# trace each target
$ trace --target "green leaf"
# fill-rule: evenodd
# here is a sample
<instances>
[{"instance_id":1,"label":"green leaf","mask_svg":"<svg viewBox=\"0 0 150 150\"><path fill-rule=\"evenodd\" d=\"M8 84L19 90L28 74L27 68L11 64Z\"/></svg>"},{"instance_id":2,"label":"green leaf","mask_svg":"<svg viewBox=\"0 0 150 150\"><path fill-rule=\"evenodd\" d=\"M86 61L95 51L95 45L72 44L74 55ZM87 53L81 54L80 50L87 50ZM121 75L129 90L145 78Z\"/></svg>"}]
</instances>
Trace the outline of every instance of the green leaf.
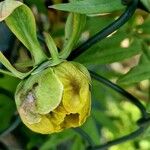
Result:
<instances>
[{"instance_id":1,"label":"green leaf","mask_svg":"<svg viewBox=\"0 0 150 150\"><path fill-rule=\"evenodd\" d=\"M15 110L15 104L12 100L12 98L11 100L8 96L1 94L0 95L0 119L1 117L0 131L4 130L5 129L10 125L12 117L13 117Z\"/></svg>"},{"instance_id":2,"label":"green leaf","mask_svg":"<svg viewBox=\"0 0 150 150\"><path fill-rule=\"evenodd\" d=\"M21 79L23 79L26 75L26 73L22 73L16 70L10 63L4 55L0 52L0 62L10 71L17 77ZM0 71L4 73L5 73L5 71ZM7 73L8 72L6 72L6 73ZM9 72L8 73L9 75ZM10 75L11 75L11 74L10 73Z\"/></svg>"},{"instance_id":3,"label":"green leaf","mask_svg":"<svg viewBox=\"0 0 150 150\"><path fill-rule=\"evenodd\" d=\"M12 73L8 71L1 69L0 68L0 73L11 76L11 77L15 77L16 79L16 76Z\"/></svg>"},{"instance_id":4,"label":"green leaf","mask_svg":"<svg viewBox=\"0 0 150 150\"><path fill-rule=\"evenodd\" d=\"M148 10L150 13L150 0L140 0L143 4Z\"/></svg>"},{"instance_id":5,"label":"green leaf","mask_svg":"<svg viewBox=\"0 0 150 150\"><path fill-rule=\"evenodd\" d=\"M149 44L147 43L143 43L143 47L142 48L143 52L140 58L139 64L131 69L128 73L120 77L117 82L121 84L127 85L130 84L136 83L146 79L150 79L150 68L149 70L150 62L150 46L146 44Z\"/></svg>"},{"instance_id":6,"label":"green leaf","mask_svg":"<svg viewBox=\"0 0 150 150\"><path fill-rule=\"evenodd\" d=\"M60 54L60 56L62 59L66 59L68 57L72 50L76 45L79 40L80 37L84 27L85 27L86 20L86 16L81 14L71 13L68 17L67 22L65 28L65 42L64 47Z\"/></svg>"},{"instance_id":7,"label":"green leaf","mask_svg":"<svg viewBox=\"0 0 150 150\"><path fill-rule=\"evenodd\" d=\"M18 7L24 4L18 1L10 0L6 0L2 2L0 2L0 11L1 9L0 14L0 22L4 20Z\"/></svg>"},{"instance_id":8,"label":"green leaf","mask_svg":"<svg viewBox=\"0 0 150 150\"><path fill-rule=\"evenodd\" d=\"M136 83L146 79L149 79L150 77L150 62L148 63L137 66L133 68L125 75L119 78L117 82L120 84L123 84L124 85Z\"/></svg>"},{"instance_id":9,"label":"green leaf","mask_svg":"<svg viewBox=\"0 0 150 150\"><path fill-rule=\"evenodd\" d=\"M38 1L32 0L25 0L25 2L31 9L31 7L36 5L37 8L39 12L43 13L47 13L47 8L46 8L43 0L36 0Z\"/></svg>"},{"instance_id":10,"label":"green leaf","mask_svg":"<svg viewBox=\"0 0 150 150\"><path fill-rule=\"evenodd\" d=\"M21 102L19 97L21 93L27 93L31 90L35 90L33 92L36 97L36 109L37 113L42 114L46 114L55 109L60 103L62 98L63 90L63 86L62 84L51 68L47 68L49 69L46 69L40 73L32 76L26 80L20 83L20 85L19 85L16 93L16 97L15 99L18 107L19 107ZM35 86L34 88L32 87ZM21 90L22 88L22 92Z\"/></svg>"},{"instance_id":11,"label":"green leaf","mask_svg":"<svg viewBox=\"0 0 150 150\"><path fill-rule=\"evenodd\" d=\"M54 149L60 144L67 141L67 140L72 139L75 134L71 131L73 130L65 130L65 131L58 133L54 134L49 138L48 139L40 148L40 150L47 150Z\"/></svg>"},{"instance_id":12,"label":"green leaf","mask_svg":"<svg viewBox=\"0 0 150 150\"><path fill-rule=\"evenodd\" d=\"M106 13L110 13L114 11L120 10L124 8L124 6L122 5L120 0L110 0L112 1L108 0L84 0L82 1L74 1L69 3L63 4L58 4L50 6L50 8L52 8L65 11L74 12L84 14L95 14Z\"/></svg>"},{"instance_id":13,"label":"green leaf","mask_svg":"<svg viewBox=\"0 0 150 150\"><path fill-rule=\"evenodd\" d=\"M51 34L49 34L45 32L44 31L44 35L46 43L52 58L54 61L58 61L59 60L58 56L59 57L57 48L55 43L53 39L50 35Z\"/></svg>"},{"instance_id":14,"label":"green leaf","mask_svg":"<svg viewBox=\"0 0 150 150\"><path fill-rule=\"evenodd\" d=\"M78 137L76 137L70 150L85 150L86 149L84 144L83 143L82 139L81 139Z\"/></svg>"},{"instance_id":15,"label":"green leaf","mask_svg":"<svg viewBox=\"0 0 150 150\"><path fill-rule=\"evenodd\" d=\"M104 125L103 126L108 128L108 129L114 133L117 132L118 129L117 128L112 122L112 120L107 116L105 114L103 110L102 111L95 109L93 111L93 115L96 120L96 121L100 123L100 125Z\"/></svg>"},{"instance_id":16,"label":"green leaf","mask_svg":"<svg viewBox=\"0 0 150 150\"><path fill-rule=\"evenodd\" d=\"M121 31L120 31L116 33L111 37L105 39L99 43L95 45L84 53L79 56L76 60L80 62L80 63L89 64L106 64L114 62L123 60L124 59L128 58L141 52L141 42L139 39L135 38L133 38L125 33ZM124 41L127 40L128 42L128 44L124 47L121 46L123 41Z\"/></svg>"},{"instance_id":17,"label":"green leaf","mask_svg":"<svg viewBox=\"0 0 150 150\"><path fill-rule=\"evenodd\" d=\"M19 79L13 77L7 76L9 75L4 75L4 76L0 78L0 87L2 87L2 88L11 92L14 93L18 84L20 81Z\"/></svg>"},{"instance_id":18,"label":"green leaf","mask_svg":"<svg viewBox=\"0 0 150 150\"><path fill-rule=\"evenodd\" d=\"M138 29L142 31L142 33L140 34L144 35L140 37L145 38L147 36L149 39L150 30L149 29L150 19L150 15L148 15L145 19L143 24L138 25L137 28Z\"/></svg>"},{"instance_id":19,"label":"green leaf","mask_svg":"<svg viewBox=\"0 0 150 150\"><path fill-rule=\"evenodd\" d=\"M33 15L30 9L25 5L21 5L21 6L17 8L5 19L6 23L11 30L17 37L27 48L31 53L34 59L36 65L40 63L46 59L44 52L42 52L42 49L37 39L36 33L36 29L35 20ZM7 9L9 9L9 6L7 6Z\"/></svg>"},{"instance_id":20,"label":"green leaf","mask_svg":"<svg viewBox=\"0 0 150 150\"><path fill-rule=\"evenodd\" d=\"M95 144L100 144L100 137L97 126L96 127L96 122L95 121L91 116L82 127L82 129L92 138L90 139L94 139Z\"/></svg>"},{"instance_id":21,"label":"green leaf","mask_svg":"<svg viewBox=\"0 0 150 150\"><path fill-rule=\"evenodd\" d=\"M38 83L39 83L39 85L37 89L37 102L38 112L42 114L46 114L55 109L60 103L62 98L63 90L63 86L59 79L58 78L54 73L52 69L49 68L43 72L41 77ZM47 90L48 88L48 92ZM44 100L43 98L44 96Z\"/></svg>"}]
</instances>

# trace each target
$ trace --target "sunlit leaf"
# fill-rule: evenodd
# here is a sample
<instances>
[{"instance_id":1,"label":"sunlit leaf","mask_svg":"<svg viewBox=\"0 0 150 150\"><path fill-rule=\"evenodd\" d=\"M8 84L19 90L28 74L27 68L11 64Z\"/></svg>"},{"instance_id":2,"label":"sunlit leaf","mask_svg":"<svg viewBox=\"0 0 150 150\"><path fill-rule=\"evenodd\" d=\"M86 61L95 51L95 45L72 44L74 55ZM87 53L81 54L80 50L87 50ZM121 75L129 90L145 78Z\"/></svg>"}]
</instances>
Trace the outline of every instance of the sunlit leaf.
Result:
<instances>
[{"instance_id":1,"label":"sunlit leaf","mask_svg":"<svg viewBox=\"0 0 150 150\"><path fill-rule=\"evenodd\" d=\"M86 16L82 14L72 13L68 16L67 22L65 28L65 43L63 48L60 54L60 57L66 59L69 55L71 51L76 45L79 40L80 37L84 27L85 27L86 20Z\"/></svg>"},{"instance_id":2,"label":"sunlit leaf","mask_svg":"<svg viewBox=\"0 0 150 150\"><path fill-rule=\"evenodd\" d=\"M82 1L75 1L74 3L74 1L70 3L62 4L58 4L50 6L50 8L52 8L65 11L80 13L84 14L88 14L105 13L109 13L115 11L120 10L125 7L121 4L121 1L117 0L110 0L112 1L108 0L84 0Z\"/></svg>"},{"instance_id":3,"label":"sunlit leaf","mask_svg":"<svg viewBox=\"0 0 150 150\"><path fill-rule=\"evenodd\" d=\"M46 56L45 55L42 51L42 49L37 39L36 33L36 29L35 20L33 15L30 9L25 5L22 5L16 9L5 19L6 23L11 30L17 37L27 48L31 53L34 58L36 64L44 60ZM9 10L9 7L8 8Z\"/></svg>"},{"instance_id":4,"label":"sunlit leaf","mask_svg":"<svg viewBox=\"0 0 150 150\"><path fill-rule=\"evenodd\" d=\"M0 21L2 21L8 17L15 9L23 4L24 3L22 3L18 1L10 0L6 0L1 2L0 3Z\"/></svg>"}]
</instances>

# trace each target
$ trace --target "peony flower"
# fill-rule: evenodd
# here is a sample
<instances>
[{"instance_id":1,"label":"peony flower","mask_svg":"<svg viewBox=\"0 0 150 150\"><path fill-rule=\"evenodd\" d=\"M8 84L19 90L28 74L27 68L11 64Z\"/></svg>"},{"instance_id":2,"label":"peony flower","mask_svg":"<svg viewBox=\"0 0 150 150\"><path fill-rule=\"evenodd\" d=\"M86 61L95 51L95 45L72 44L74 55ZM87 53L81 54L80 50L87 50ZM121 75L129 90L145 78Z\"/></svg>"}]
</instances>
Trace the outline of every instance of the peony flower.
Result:
<instances>
[{"instance_id":1,"label":"peony flower","mask_svg":"<svg viewBox=\"0 0 150 150\"><path fill-rule=\"evenodd\" d=\"M34 75L30 75L28 78L23 80L18 86L16 91L15 98L17 106L18 111L22 120L25 125L33 131L43 134L48 134L61 131L64 129L68 128L81 126L86 120L90 113L91 106L90 83L90 76L86 68L82 65L75 62L71 62L65 61L59 64L59 65L47 68L39 73Z\"/></svg>"}]
</instances>

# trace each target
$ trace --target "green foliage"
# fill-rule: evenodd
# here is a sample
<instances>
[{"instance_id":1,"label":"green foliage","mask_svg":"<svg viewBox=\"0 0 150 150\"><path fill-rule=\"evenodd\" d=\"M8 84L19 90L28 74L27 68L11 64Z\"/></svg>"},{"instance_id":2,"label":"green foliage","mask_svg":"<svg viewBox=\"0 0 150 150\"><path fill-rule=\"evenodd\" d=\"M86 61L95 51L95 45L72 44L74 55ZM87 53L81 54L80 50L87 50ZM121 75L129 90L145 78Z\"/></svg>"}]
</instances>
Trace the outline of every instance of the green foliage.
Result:
<instances>
[{"instance_id":1,"label":"green foliage","mask_svg":"<svg viewBox=\"0 0 150 150\"><path fill-rule=\"evenodd\" d=\"M6 18L6 23L11 30L23 44L24 44L34 57L35 64L37 64L44 60L44 59L46 56L42 53L40 45L37 39L36 30L35 20L33 15L31 11L27 6L23 5L21 6L15 10L14 11L10 16Z\"/></svg>"},{"instance_id":2,"label":"green foliage","mask_svg":"<svg viewBox=\"0 0 150 150\"><path fill-rule=\"evenodd\" d=\"M4 20L5 19L17 8L23 4L20 2L16 2L12 0L5 0L7 1L0 2L0 11L1 9L0 21Z\"/></svg>"},{"instance_id":3,"label":"green foliage","mask_svg":"<svg viewBox=\"0 0 150 150\"><path fill-rule=\"evenodd\" d=\"M148 13L138 10L134 16L122 27L110 36L93 46L77 58L76 61L82 63L92 70L120 84L135 96L142 100L149 112L150 101L149 97L150 61L150 28L150 18ZM44 7L44 1L40 0L23 0L29 7L34 6L34 14L37 20L41 23L38 27L38 35L42 35L40 30L48 21L50 25L45 30L53 36L54 40L46 33L46 42L49 49L45 52L50 53L53 58L59 54L59 57L65 58L70 54L71 50L75 48L80 44L102 29L115 19L121 14L125 7L122 5L120 0L73 0L67 3L61 3L61 0L54 0L53 3L60 3L49 7L55 9L69 12L68 16L60 11L48 10ZM85 124L81 127L93 140L95 144L101 144L129 133L135 130L137 127L135 123L141 116L140 112L131 104L127 102L125 98L123 98L110 89L92 80L92 86L91 90L92 100L92 110L91 115ZM37 31L34 17L30 9L22 3L11 0L6 0L7 5L2 2L0 4L1 12L0 21L5 19L7 24L11 30L20 40L36 59L35 60L36 64L45 59L45 54L41 53L40 49L45 49L45 44L40 45L37 39ZM44 150L85 150L88 144L84 137L71 128L60 133L44 136L30 131L22 124L21 124L14 132L10 133L15 136L15 141L21 145L24 149L31 150L35 149ZM12 124L13 117L16 113L14 99L5 93L0 93L0 117L1 121L0 128L0 132L4 130ZM150 150L150 145L149 137L150 135L149 128L143 136L133 141L114 146L108 150ZM2 88L13 95L19 80L15 78L6 76L0 78L0 88ZM18 77L22 78L25 74L20 74L17 69L14 71L14 66L9 63L2 53L0 55L0 60L6 63L2 64L13 71ZM21 52L25 50L25 48L21 46L17 50L17 56L21 61L23 56L29 56ZM48 79L43 78L42 82L45 86L49 86L49 82L55 82L54 78ZM140 0L148 10L150 10L149 0ZM43 65L39 70L35 70L32 75L36 74L43 69ZM14 62L16 61L13 55L9 58ZM143 80L147 80L147 84L143 86ZM57 97L55 97L56 100L54 105L57 105L58 101ZM15 49L12 47L12 52L16 53ZM35 11L35 8L39 9L39 13ZM131 61L133 61L136 55L136 63ZM2 71L0 72L4 72L10 75L10 72ZM20 135L23 140L23 142L20 140ZM53 21L54 19L54 25L51 27ZM52 89L52 93L57 92ZM47 103L51 103L50 101L46 101ZM52 13L54 18L51 18Z\"/></svg>"},{"instance_id":4,"label":"green foliage","mask_svg":"<svg viewBox=\"0 0 150 150\"><path fill-rule=\"evenodd\" d=\"M11 118L13 117L15 110L15 105L12 99L6 95L2 94L0 94L0 115L1 121L0 128L0 132L7 128L11 123Z\"/></svg>"},{"instance_id":5,"label":"green foliage","mask_svg":"<svg viewBox=\"0 0 150 150\"><path fill-rule=\"evenodd\" d=\"M60 57L64 59L66 59L70 54L72 49L76 46L78 41L80 37L84 27L85 27L86 20L86 16L81 14L73 13L71 13L68 17L67 22L66 20L65 33L65 40L64 44L65 43L63 48L60 54Z\"/></svg>"},{"instance_id":6,"label":"green foliage","mask_svg":"<svg viewBox=\"0 0 150 150\"><path fill-rule=\"evenodd\" d=\"M141 49L141 40L136 38L134 38L128 34L124 31L120 31L116 33L111 37L107 38L101 42L95 45L86 52L77 58L77 62L78 61L82 63L89 64L106 64L115 62L120 61L140 53ZM128 41L129 43L130 44L125 47L122 47L121 45L124 41Z\"/></svg>"},{"instance_id":7,"label":"green foliage","mask_svg":"<svg viewBox=\"0 0 150 150\"><path fill-rule=\"evenodd\" d=\"M143 4L148 10L149 12L150 10L150 1L148 0L141 0L141 1Z\"/></svg>"},{"instance_id":8,"label":"green foliage","mask_svg":"<svg viewBox=\"0 0 150 150\"><path fill-rule=\"evenodd\" d=\"M74 12L84 14L92 14L105 13L109 13L117 10L121 10L123 7L123 6L119 0L112 0L111 2L108 0L85 0L81 1L75 1L65 4L57 4L49 7L52 8L65 11Z\"/></svg>"}]
</instances>

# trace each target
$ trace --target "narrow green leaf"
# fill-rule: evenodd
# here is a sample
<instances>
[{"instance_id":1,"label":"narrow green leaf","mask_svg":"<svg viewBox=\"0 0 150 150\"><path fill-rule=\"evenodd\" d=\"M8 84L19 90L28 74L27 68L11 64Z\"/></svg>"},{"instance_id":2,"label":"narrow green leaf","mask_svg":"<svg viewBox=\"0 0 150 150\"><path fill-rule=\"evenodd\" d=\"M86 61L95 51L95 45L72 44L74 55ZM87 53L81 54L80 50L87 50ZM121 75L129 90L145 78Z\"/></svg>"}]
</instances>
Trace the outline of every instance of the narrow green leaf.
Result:
<instances>
[{"instance_id":1,"label":"narrow green leaf","mask_svg":"<svg viewBox=\"0 0 150 150\"><path fill-rule=\"evenodd\" d=\"M0 68L0 73L10 76L17 78L16 77L13 73L12 73L8 71L1 69Z\"/></svg>"},{"instance_id":2,"label":"narrow green leaf","mask_svg":"<svg viewBox=\"0 0 150 150\"><path fill-rule=\"evenodd\" d=\"M17 37L27 48L31 53L34 59L36 65L40 63L46 59L46 57L37 39L36 33L36 29L35 20L33 15L30 9L25 5L21 5L21 6L17 8L5 19L6 23L11 30ZM6 8L9 9L9 8L10 7Z\"/></svg>"},{"instance_id":3,"label":"narrow green leaf","mask_svg":"<svg viewBox=\"0 0 150 150\"><path fill-rule=\"evenodd\" d=\"M57 48L55 43L53 39L50 35L51 34L49 34L45 32L44 31L44 35L46 43L52 58L54 61L58 61L59 58L57 57L59 57Z\"/></svg>"},{"instance_id":4,"label":"narrow green leaf","mask_svg":"<svg viewBox=\"0 0 150 150\"><path fill-rule=\"evenodd\" d=\"M100 137L97 126L96 127L96 122L95 121L91 116L82 127L83 130L93 139L94 139L95 144L100 144Z\"/></svg>"},{"instance_id":5,"label":"narrow green leaf","mask_svg":"<svg viewBox=\"0 0 150 150\"><path fill-rule=\"evenodd\" d=\"M0 78L0 87L4 88L6 90L11 91L9 92L14 93L18 84L20 81L20 79L16 78L13 77L8 75L4 75L4 76Z\"/></svg>"},{"instance_id":6,"label":"narrow green leaf","mask_svg":"<svg viewBox=\"0 0 150 150\"><path fill-rule=\"evenodd\" d=\"M144 43L142 48L143 52L140 59L139 64L131 69L128 73L120 77L117 82L121 84L122 84L126 85L135 83L139 82L143 80L150 79L150 47Z\"/></svg>"},{"instance_id":7,"label":"narrow green leaf","mask_svg":"<svg viewBox=\"0 0 150 150\"><path fill-rule=\"evenodd\" d=\"M18 1L10 0L6 0L1 2L0 3L0 22L4 20L18 7L24 4Z\"/></svg>"},{"instance_id":8,"label":"narrow green leaf","mask_svg":"<svg viewBox=\"0 0 150 150\"><path fill-rule=\"evenodd\" d=\"M125 75L119 78L117 82L120 84L126 85L136 83L146 79L149 79L150 77L150 61L149 63L140 65L133 68Z\"/></svg>"},{"instance_id":9,"label":"narrow green leaf","mask_svg":"<svg viewBox=\"0 0 150 150\"><path fill-rule=\"evenodd\" d=\"M117 132L118 129L117 128L112 122L112 120L103 112L105 111L99 111L101 110L94 109L92 113L97 122L101 125L108 128L108 129L114 133Z\"/></svg>"},{"instance_id":10,"label":"narrow green leaf","mask_svg":"<svg viewBox=\"0 0 150 150\"><path fill-rule=\"evenodd\" d=\"M83 142L81 138L77 137L76 137L70 150L85 150L86 148L84 143L83 145Z\"/></svg>"},{"instance_id":11,"label":"narrow green leaf","mask_svg":"<svg viewBox=\"0 0 150 150\"><path fill-rule=\"evenodd\" d=\"M16 70L10 63L4 55L0 52L0 62L10 71L17 77L21 79L25 76L25 73L22 73ZM3 73L6 73L4 70ZM9 73L8 72L8 74L9 74ZM10 75L11 75L11 74L10 73Z\"/></svg>"},{"instance_id":12,"label":"narrow green leaf","mask_svg":"<svg viewBox=\"0 0 150 150\"><path fill-rule=\"evenodd\" d=\"M142 45L142 50L143 52L141 56L139 61L139 65L146 64L150 63L150 47L148 43L147 42L143 42Z\"/></svg>"},{"instance_id":13,"label":"narrow green leaf","mask_svg":"<svg viewBox=\"0 0 150 150\"><path fill-rule=\"evenodd\" d=\"M86 16L81 14L71 13L68 17L65 29L65 42L64 47L60 54L60 57L64 59L66 59L68 57L72 50L76 45L79 40L80 37L84 27L85 27L86 20Z\"/></svg>"},{"instance_id":14,"label":"narrow green leaf","mask_svg":"<svg viewBox=\"0 0 150 150\"><path fill-rule=\"evenodd\" d=\"M108 0L86 0L82 1L74 1L69 3L63 4L58 4L50 6L48 7L51 8L52 8L64 11L74 12L84 14L95 14L99 13L97 14L104 13L110 13L114 11L120 10L124 8L124 6L122 5L120 0L110 0L112 1Z\"/></svg>"},{"instance_id":15,"label":"narrow green leaf","mask_svg":"<svg viewBox=\"0 0 150 150\"><path fill-rule=\"evenodd\" d=\"M39 150L52 150L56 148L57 146L58 145L62 143L69 141L68 140L73 138L75 134L71 131L73 130L65 130L65 131L58 133L54 134L49 138L44 142L46 143L43 143L43 146L42 144Z\"/></svg>"},{"instance_id":16,"label":"narrow green leaf","mask_svg":"<svg viewBox=\"0 0 150 150\"><path fill-rule=\"evenodd\" d=\"M7 126L8 128L11 122L11 120L15 112L15 104L12 99L7 96L7 95L0 94L0 116L2 123L1 121L0 128L0 132L7 128Z\"/></svg>"},{"instance_id":17,"label":"narrow green leaf","mask_svg":"<svg viewBox=\"0 0 150 150\"><path fill-rule=\"evenodd\" d=\"M143 4L148 10L150 13L150 0L140 0Z\"/></svg>"},{"instance_id":18,"label":"narrow green leaf","mask_svg":"<svg viewBox=\"0 0 150 150\"><path fill-rule=\"evenodd\" d=\"M84 53L79 56L76 60L80 62L80 63L89 64L106 64L122 60L130 57L140 53L141 51L141 42L139 39L133 38L125 33L121 31L116 33L111 37L105 39L99 43L95 45ZM125 41L127 41L127 46L126 44L123 48L122 43Z\"/></svg>"}]
</instances>

